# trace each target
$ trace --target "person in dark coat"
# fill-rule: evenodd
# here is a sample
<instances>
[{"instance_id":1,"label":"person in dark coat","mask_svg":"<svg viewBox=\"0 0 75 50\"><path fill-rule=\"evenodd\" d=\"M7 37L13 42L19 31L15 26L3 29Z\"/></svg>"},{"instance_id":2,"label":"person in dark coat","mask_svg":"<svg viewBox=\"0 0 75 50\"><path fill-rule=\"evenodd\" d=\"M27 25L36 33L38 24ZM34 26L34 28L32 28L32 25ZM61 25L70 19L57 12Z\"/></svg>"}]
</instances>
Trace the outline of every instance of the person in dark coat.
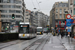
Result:
<instances>
[{"instance_id":1,"label":"person in dark coat","mask_svg":"<svg viewBox=\"0 0 75 50\"><path fill-rule=\"evenodd\" d=\"M63 38L64 34L63 30L62 32L61 30L61 38Z\"/></svg>"}]
</instances>

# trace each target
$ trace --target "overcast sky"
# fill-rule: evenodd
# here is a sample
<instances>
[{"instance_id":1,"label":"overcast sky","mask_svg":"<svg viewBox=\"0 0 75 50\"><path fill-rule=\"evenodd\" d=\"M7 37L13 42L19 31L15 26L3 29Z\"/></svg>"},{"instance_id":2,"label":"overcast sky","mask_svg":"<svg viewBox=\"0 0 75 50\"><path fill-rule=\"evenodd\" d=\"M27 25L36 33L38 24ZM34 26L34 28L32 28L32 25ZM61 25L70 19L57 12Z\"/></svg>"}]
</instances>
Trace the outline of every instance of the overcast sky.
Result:
<instances>
[{"instance_id":1,"label":"overcast sky","mask_svg":"<svg viewBox=\"0 0 75 50\"><path fill-rule=\"evenodd\" d=\"M64 2L62 1L67 2L69 1L67 0L24 0L26 5L26 8L32 11L36 11L40 10L41 11L45 14L50 15L50 10L51 10L54 3L57 2L62 2L60 1ZM35 7L36 9L37 10L34 9Z\"/></svg>"}]
</instances>

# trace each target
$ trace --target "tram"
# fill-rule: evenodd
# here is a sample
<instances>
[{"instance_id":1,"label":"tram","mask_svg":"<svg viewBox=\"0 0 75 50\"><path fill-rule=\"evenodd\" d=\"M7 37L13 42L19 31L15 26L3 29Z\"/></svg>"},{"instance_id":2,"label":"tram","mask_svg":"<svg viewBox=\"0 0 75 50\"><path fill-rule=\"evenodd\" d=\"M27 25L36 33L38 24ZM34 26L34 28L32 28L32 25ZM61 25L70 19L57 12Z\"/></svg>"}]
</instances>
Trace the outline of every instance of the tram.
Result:
<instances>
[{"instance_id":1,"label":"tram","mask_svg":"<svg viewBox=\"0 0 75 50\"><path fill-rule=\"evenodd\" d=\"M37 27L37 35L39 35L43 34L43 27Z\"/></svg>"},{"instance_id":2,"label":"tram","mask_svg":"<svg viewBox=\"0 0 75 50\"><path fill-rule=\"evenodd\" d=\"M34 27L32 27L28 24L30 23L26 23L20 22L19 27L19 38L32 38L36 37L36 28Z\"/></svg>"}]
</instances>

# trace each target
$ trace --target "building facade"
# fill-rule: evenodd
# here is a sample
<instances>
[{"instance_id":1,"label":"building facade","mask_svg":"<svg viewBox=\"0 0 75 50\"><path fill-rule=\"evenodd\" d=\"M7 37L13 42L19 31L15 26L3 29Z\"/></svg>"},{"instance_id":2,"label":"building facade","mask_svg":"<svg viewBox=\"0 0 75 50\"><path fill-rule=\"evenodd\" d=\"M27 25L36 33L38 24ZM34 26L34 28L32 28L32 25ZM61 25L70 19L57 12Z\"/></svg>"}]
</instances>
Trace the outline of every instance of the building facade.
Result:
<instances>
[{"instance_id":1,"label":"building facade","mask_svg":"<svg viewBox=\"0 0 75 50\"><path fill-rule=\"evenodd\" d=\"M26 14L25 18L25 22L29 22L30 18L30 15L31 11L27 9L26 8L26 13L24 14Z\"/></svg>"},{"instance_id":2,"label":"building facade","mask_svg":"<svg viewBox=\"0 0 75 50\"><path fill-rule=\"evenodd\" d=\"M11 24L14 24L17 22L15 21L19 21L23 22L24 21L23 17L24 19L24 15L25 9L24 11L25 7L24 0L0 0L0 6L1 16L2 26L2 30L8 30ZM15 19L12 19L12 14L16 15L15 16ZM12 22L13 22L14 23L12 23ZM4 26L5 25L7 26Z\"/></svg>"},{"instance_id":3,"label":"building facade","mask_svg":"<svg viewBox=\"0 0 75 50\"><path fill-rule=\"evenodd\" d=\"M46 26L48 23L48 16L41 12L35 11L37 12L33 12L33 11L29 14L31 14L30 17L30 22L32 26L39 27L46 27Z\"/></svg>"},{"instance_id":4,"label":"building facade","mask_svg":"<svg viewBox=\"0 0 75 50\"><path fill-rule=\"evenodd\" d=\"M71 16L75 15L75 0L68 0L69 8L68 6L69 10L68 12L69 12L70 15L71 13Z\"/></svg>"},{"instance_id":5,"label":"building facade","mask_svg":"<svg viewBox=\"0 0 75 50\"><path fill-rule=\"evenodd\" d=\"M41 12L37 12L38 22L38 27L46 27L47 23L47 18L48 16Z\"/></svg>"},{"instance_id":6,"label":"building facade","mask_svg":"<svg viewBox=\"0 0 75 50\"><path fill-rule=\"evenodd\" d=\"M65 22L66 22L65 11L68 10L68 2L56 2L53 6L53 7L50 13L51 13L51 16L49 17L52 17L52 21L51 24L52 22L52 27L55 27L53 28L58 29L59 28L64 30L66 25Z\"/></svg>"},{"instance_id":7,"label":"building facade","mask_svg":"<svg viewBox=\"0 0 75 50\"><path fill-rule=\"evenodd\" d=\"M30 17L30 22L32 26L37 27L38 27L38 21L37 12L33 12L32 10Z\"/></svg>"}]
</instances>

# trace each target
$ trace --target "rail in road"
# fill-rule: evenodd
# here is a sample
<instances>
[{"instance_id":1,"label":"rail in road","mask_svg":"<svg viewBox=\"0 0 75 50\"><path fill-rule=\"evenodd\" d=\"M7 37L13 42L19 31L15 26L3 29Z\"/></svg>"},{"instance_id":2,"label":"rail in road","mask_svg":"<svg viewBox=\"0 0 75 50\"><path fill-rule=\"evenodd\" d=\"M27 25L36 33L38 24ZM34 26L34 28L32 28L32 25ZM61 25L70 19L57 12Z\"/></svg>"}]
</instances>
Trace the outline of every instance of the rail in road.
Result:
<instances>
[{"instance_id":1,"label":"rail in road","mask_svg":"<svg viewBox=\"0 0 75 50\"><path fill-rule=\"evenodd\" d=\"M4 43L0 43L0 49L11 46L25 41L27 40L15 40L13 41Z\"/></svg>"},{"instance_id":2,"label":"rail in road","mask_svg":"<svg viewBox=\"0 0 75 50\"><path fill-rule=\"evenodd\" d=\"M18 49L16 50L22 50L31 44L35 41L39 39L40 39L46 35L41 35L43 36L40 35L35 38L30 40L25 40L21 42L17 43L15 43L11 45L9 43L12 43L10 42L9 41L8 45L5 43L6 44L0 43L1 44L0 49L1 50L8 50L9 49L14 50ZM16 41L17 41L17 40L16 39ZM15 41L14 40L14 42L15 42ZM3 44L3 45L2 46L2 44ZM19 47L20 46L22 47Z\"/></svg>"},{"instance_id":3,"label":"rail in road","mask_svg":"<svg viewBox=\"0 0 75 50\"><path fill-rule=\"evenodd\" d=\"M39 49L39 50L42 50L42 47L45 45L45 43L49 41L50 38L50 36L46 35L40 39L39 39L30 44L30 45L24 48L23 50L38 50ZM42 46L42 47L41 47ZM41 48L40 47L41 47Z\"/></svg>"}]
</instances>

